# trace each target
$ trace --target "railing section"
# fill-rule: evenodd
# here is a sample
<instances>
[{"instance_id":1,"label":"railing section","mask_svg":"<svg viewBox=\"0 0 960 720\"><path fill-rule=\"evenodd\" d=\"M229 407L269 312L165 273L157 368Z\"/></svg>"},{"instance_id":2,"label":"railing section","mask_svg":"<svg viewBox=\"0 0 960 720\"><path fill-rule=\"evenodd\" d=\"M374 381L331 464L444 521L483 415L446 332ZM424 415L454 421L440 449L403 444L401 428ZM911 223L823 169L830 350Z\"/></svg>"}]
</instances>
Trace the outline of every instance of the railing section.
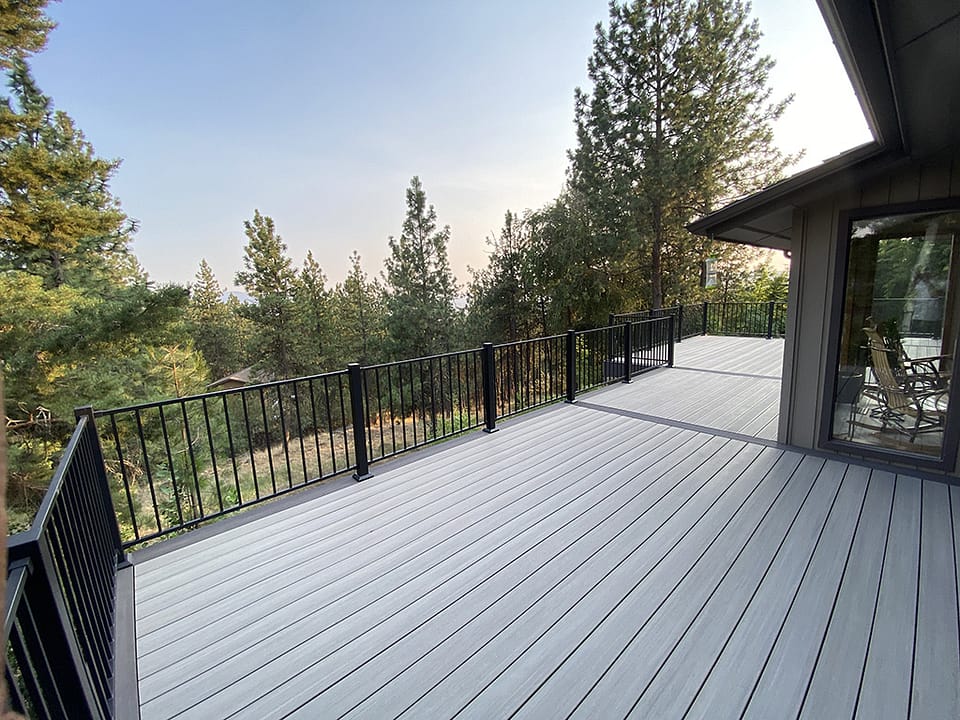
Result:
<instances>
[{"instance_id":1,"label":"railing section","mask_svg":"<svg viewBox=\"0 0 960 720\"><path fill-rule=\"evenodd\" d=\"M8 538L8 570L5 627L7 640L6 675L13 709L27 716L45 718L111 718L114 710L114 625L116 568L123 555L92 412L82 411L75 432L69 442L30 530Z\"/></svg>"},{"instance_id":2,"label":"railing section","mask_svg":"<svg viewBox=\"0 0 960 720\"><path fill-rule=\"evenodd\" d=\"M496 374L496 417L506 417L564 399L566 391L565 348L566 336L558 335L502 344L494 346Z\"/></svg>"},{"instance_id":3,"label":"railing section","mask_svg":"<svg viewBox=\"0 0 960 720\"><path fill-rule=\"evenodd\" d=\"M579 392L672 362L672 342L677 320L667 313L662 318L497 345L485 344L482 348L369 366L349 365L348 370L97 412L111 488L125 548L174 533L350 470L358 480L368 476L370 463L480 427L493 432L499 419L565 399L572 401Z\"/></svg>"},{"instance_id":4,"label":"railing section","mask_svg":"<svg viewBox=\"0 0 960 720\"><path fill-rule=\"evenodd\" d=\"M347 370L99 412L99 425L121 531L128 546L177 531L354 468L356 454Z\"/></svg>"},{"instance_id":5,"label":"railing section","mask_svg":"<svg viewBox=\"0 0 960 720\"><path fill-rule=\"evenodd\" d=\"M676 338L677 316L665 312L661 317L577 332L573 334L575 343L574 355L576 391L580 392L615 382L629 382L631 378L657 367L673 366L673 348Z\"/></svg>"},{"instance_id":6,"label":"railing section","mask_svg":"<svg viewBox=\"0 0 960 720\"><path fill-rule=\"evenodd\" d=\"M481 351L476 349L371 366L362 368L367 448L369 462L390 457L400 453L483 425Z\"/></svg>"},{"instance_id":7,"label":"railing section","mask_svg":"<svg viewBox=\"0 0 960 720\"><path fill-rule=\"evenodd\" d=\"M610 324L639 321L671 315L675 318L675 338L677 342L698 335L725 335L773 338L785 336L786 328L787 302L778 301L763 302L728 302L716 303L706 302L688 305L679 305L657 309L610 315Z\"/></svg>"}]
</instances>

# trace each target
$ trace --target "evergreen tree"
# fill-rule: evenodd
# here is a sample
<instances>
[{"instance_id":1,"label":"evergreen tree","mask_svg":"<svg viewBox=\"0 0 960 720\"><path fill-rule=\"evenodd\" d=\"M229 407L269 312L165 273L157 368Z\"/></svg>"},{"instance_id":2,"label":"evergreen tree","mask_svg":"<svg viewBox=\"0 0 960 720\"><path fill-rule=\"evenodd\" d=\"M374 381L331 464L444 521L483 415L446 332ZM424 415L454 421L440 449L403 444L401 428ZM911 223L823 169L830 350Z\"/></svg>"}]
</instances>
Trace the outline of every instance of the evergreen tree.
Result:
<instances>
[{"instance_id":1,"label":"evergreen tree","mask_svg":"<svg viewBox=\"0 0 960 720\"><path fill-rule=\"evenodd\" d=\"M44 12L49 0L9 0L0 4L0 72L9 70L15 60L23 60L28 56L41 50L45 47L49 32L56 26Z\"/></svg>"},{"instance_id":2,"label":"evergreen tree","mask_svg":"<svg viewBox=\"0 0 960 720\"><path fill-rule=\"evenodd\" d=\"M224 291L206 260L202 259L193 285L190 292L189 327L194 346L203 356L214 379L243 368L243 351L242 336L238 326L244 321L223 299Z\"/></svg>"},{"instance_id":3,"label":"evergreen tree","mask_svg":"<svg viewBox=\"0 0 960 720\"><path fill-rule=\"evenodd\" d=\"M7 394L4 408L10 443L10 500L24 512L17 517L27 523L74 424L73 407L89 404L107 408L168 397L187 385L180 367L203 367L189 343L183 343L183 315L188 298L184 287L152 287L128 246L134 227L110 192L109 182L119 162L100 158L67 114L54 110L52 100L39 91L24 58L43 47L51 23L42 12L46 2L24 0L0 4L0 67L8 74L10 94L0 100L0 355ZM160 348L177 348L178 378L156 366Z\"/></svg>"},{"instance_id":4,"label":"evergreen tree","mask_svg":"<svg viewBox=\"0 0 960 720\"><path fill-rule=\"evenodd\" d=\"M286 245L276 232L273 220L256 210L253 219L243 223L248 242L245 247L244 268L236 274L235 282L243 287L256 302L241 306L241 314L251 322L251 352L258 360L254 365L262 374L275 379L291 378L297 375L298 366L294 346L297 332L295 294L297 278L290 259L286 254Z\"/></svg>"},{"instance_id":5,"label":"evergreen tree","mask_svg":"<svg viewBox=\"0 0 960 720\"><path fill-rule=\"evenodd\" d=\"M372 363L384 359L383 348L385 337L385 323L384 290L376 278L371 279L362 268L360 255L355 250L350 256L351 268L343 283L338 283L333 294L333 301L337 341L336 365L341 366L349 362Z\"/></svg>"},{"instance_id":6,"label":"evergreen tree","mask_svg":"<svg viewBox=\"0 0 960 720\"><path fill-rule=\"evenodd\" d=\"M120 161L100 159L67 114L53 110L51 99L40 92L23 60L15 59L9 72L11 95L0 100L0 261L0 267L20 270L43 278L46 288L64 284L70 271L90 273L107 256L124 255L132 226L109 191L108 183Z\"/></svg>"},{"instance_id":7,"label":"evergreen tree","mask_svg":"<svg viewBox=\"0 0 960 720\"><path fill-rule=\"evenodd\" d=\"M326 287L326 278L320 266L314 258L312 252L308 251L302 268L298 276L294 291L294 301L297 309L296 320L300 329L297 333L297 351L296 355L301 375L315 374L332 369L333 353L333 337L331 311L331 294Z\"/></svg>"},{"instance_id":8,"label":"evergreen tree","mask_svg":"<svg viewBox=\"0 0 960 720\"><path fill-rule=\"evenodd\" d=\"M468 318L475 342L488 341L512 341L535 336L543 331L537 300L534 273L534 260L531 250L531 236L528 222L508 210L504 219L504 225L498 237L486 240L493 248L486 268L475 272L469 288Z\"/></svg>"},{"instance_id":9,"label":"evergreen tree","mask_svg":"<svg viewBox=\"0 0 960 720\"><path fill-rule=\"evenodd\" d=\"M588 70L593 92L576 91L577 149L572 153L571 187L585 198L593 218L593 232L600 240L600 254L622 258L637 280L650 278L646 294L650 306L660 307L669 288L664 285L667 272L676 277L673 292L684 293L705 252L684 229L685 224L720 201L772 182L790 161L774 148L771 123L782 114L789 100L771 103L768 76L773 60L758 55L759 25L748 17L749 5L737 0L635 0L626 4L611 2L608 28L598 25Z\"/></svg>"},{"instance_id":10,"label":"evergreen tree","mask_svg":"<svg viewBox=\"0 0 960 720\"><path fill-rule=\"evenodd\" d=\"M448 226L438 230L435 207L427 204L426 194L419 179L415 176L406 192L407 212L400 238L389 237L390 254L385 262L385 275L387 286L387 327L392 357L397 358L424 356L450 350L456 335L457 314L453 302L458 289L446 254L450 232Z\"/></svg>"}]
</instances>

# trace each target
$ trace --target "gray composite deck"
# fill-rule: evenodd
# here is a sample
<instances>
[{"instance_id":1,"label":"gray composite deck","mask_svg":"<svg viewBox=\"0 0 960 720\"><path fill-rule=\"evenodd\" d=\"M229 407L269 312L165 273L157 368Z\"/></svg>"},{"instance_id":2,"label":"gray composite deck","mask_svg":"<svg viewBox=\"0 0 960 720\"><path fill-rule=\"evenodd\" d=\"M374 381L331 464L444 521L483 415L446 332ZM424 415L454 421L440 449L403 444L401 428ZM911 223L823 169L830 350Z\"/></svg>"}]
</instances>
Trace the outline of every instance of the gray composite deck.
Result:
<instances>
[{"instance_id":1,"label":"gray composite deck","mask_svg":"<svg viewBox=\"0 0 960 720\"><path fill-rule=\"evenodd\" d=\"M135 557L138 664L143 718L525 717L749 718L952 718L960 716L960 661L957 562L960 545L960 488L815 457L745 437L731 417L724 434L690 427L703 412L654 423L649 408L624 399L687 371L665 370L647 374L632 384L583 396L583 403L554 406L503 425L502 431L410 455L403 464L375 466L372 479L287 507L165 553ZM769 367L724 372L769 376Z\"/></svg>"}]
</instances>

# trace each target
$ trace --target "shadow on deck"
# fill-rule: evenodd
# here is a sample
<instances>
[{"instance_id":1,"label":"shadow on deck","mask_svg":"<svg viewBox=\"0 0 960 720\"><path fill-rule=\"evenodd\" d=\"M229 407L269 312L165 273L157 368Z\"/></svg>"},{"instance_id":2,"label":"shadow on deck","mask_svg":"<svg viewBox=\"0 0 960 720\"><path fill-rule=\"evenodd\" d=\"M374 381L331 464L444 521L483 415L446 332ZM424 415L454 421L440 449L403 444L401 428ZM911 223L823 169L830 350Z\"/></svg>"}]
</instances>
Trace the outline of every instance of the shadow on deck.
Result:
<instances>
[{"instance_id":1,"label":"shadow on deck","mask_svg":"<svg viewBox=\"0 0 960 720\"><path fill-rule=\"evenodd\" d=\"M376 467L374 478L324 495L308 490L297 499L134 555L139 683L142 717L639 717L946 718L960 715L957 557L960 544L960 488L823 459L775 445L781 342L701 337L677 346L676 366L506 422L501 432L451 442ZM730 364L716 364L719 342L732 352ZM710 370L697 369L699 354L711 354Z\"/></svg>"}]
</instances>

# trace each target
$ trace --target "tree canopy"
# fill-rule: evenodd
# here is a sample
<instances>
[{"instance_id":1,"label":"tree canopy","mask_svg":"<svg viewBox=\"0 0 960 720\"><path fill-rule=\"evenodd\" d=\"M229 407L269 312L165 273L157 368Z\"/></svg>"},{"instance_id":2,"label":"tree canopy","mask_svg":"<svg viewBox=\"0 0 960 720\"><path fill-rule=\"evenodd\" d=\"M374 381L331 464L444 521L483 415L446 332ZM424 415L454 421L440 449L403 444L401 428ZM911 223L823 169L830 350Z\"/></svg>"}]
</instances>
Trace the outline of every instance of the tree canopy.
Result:
<instances>
[{"instance_id":1,"label":"tree canopy","mask_svg":"<svg viewBox=\"0 0 960 720\"><path fill-rule=\"evenodd\" d=\"M625 4L611 2L608 26L598 25L588 71L593 86L590 92L578 89L575 95L576 148L571 154L570 187L583 197L592 217L591 229L600 254L616 256L635 273L634 281L643 284L648 305L659 308L668 294L676 298L708 249L684 230L685 224L717 203L775 180L790 161L774 145L771 123L782 114L790 98L773 102L767 78L774 61L758 54L759 26L748 16L749 5L737 0L636 0Z\"/></svg>"}]
</instances>

